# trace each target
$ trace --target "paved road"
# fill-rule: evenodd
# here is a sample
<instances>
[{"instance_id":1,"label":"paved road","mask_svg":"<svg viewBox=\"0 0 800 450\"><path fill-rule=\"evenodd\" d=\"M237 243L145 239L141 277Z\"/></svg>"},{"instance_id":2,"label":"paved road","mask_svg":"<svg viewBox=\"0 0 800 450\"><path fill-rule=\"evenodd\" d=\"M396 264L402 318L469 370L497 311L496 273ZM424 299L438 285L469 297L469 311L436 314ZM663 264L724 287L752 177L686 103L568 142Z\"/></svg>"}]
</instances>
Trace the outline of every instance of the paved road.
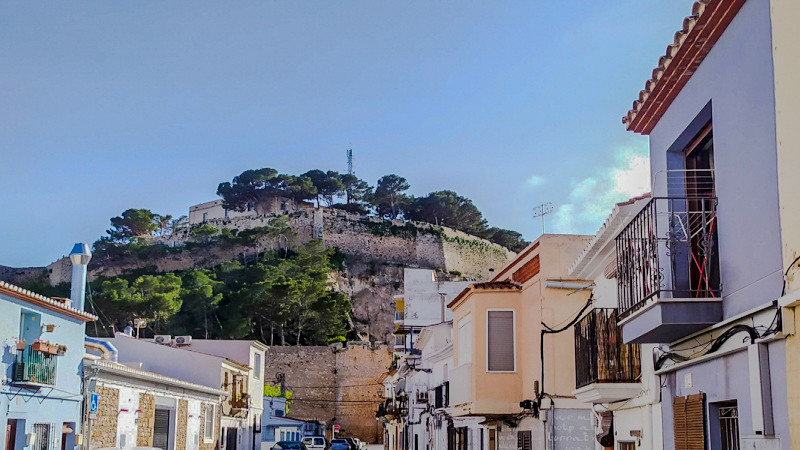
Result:
<instances>
[{"instance_id":1,"label":"paved road","mask_svg":"<svg viewBox=\"0 0 800 450\"><path fill-rule=\"evenodd\" d=\"M381 444L369 444L366 446L366 450L383 450L384 446Z\"/></svg>"}]
</instances>

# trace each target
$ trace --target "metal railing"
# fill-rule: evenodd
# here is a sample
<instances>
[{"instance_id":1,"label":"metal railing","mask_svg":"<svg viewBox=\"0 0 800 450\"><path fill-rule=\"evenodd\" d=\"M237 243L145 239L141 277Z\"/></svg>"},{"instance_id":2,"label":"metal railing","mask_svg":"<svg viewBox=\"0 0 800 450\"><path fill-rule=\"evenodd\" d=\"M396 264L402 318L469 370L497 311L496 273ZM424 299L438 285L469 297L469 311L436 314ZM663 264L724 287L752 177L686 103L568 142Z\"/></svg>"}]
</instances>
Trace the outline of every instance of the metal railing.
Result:
<instances>
[{"instance_id":1,"label":"metal railing","mask_svg":"<svg viewBox=\"0 0 800 450\"><path fill-rule=\"evenodd\" d=\"M640 377L641 371L640 351L638 344L623 344L621 328L617 325L617 309L594 309L574 326L575 346L576 389L594 383L614 383L635 382Z\"/></svg>"},{"instance_id":2,"label":"metal railing","mask_svg":"<svg viewBox=\"0 0 800 450\"><path fill-rule=\"evenodd\" d=\"M32 383L48 385L56 385L57 356L39 351L33 349L31 344L22 349L17 351L13 367L12 382L17 383Z\"/></svg>"},{"instance_id":3,"label":"metal railing","mask_svg":"<svg viewBox=\"0 0 800 450\"><path fill-rule=\"evenodd\" d=\"M632 220L616 238L617 273L620 320L642 307L652 298L700 298L719 297L721 293L717 241L717 197L658 197L652 199Z\"/></svg>"}]
</instances>

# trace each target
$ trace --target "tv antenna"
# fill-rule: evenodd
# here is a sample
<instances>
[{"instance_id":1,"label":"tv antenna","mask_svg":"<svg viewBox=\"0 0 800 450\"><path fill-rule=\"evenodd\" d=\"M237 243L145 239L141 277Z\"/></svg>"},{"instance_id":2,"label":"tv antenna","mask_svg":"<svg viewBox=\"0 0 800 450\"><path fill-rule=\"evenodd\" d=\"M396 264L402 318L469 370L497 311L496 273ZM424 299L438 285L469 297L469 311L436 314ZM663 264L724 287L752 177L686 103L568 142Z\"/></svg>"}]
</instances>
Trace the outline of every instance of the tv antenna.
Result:
<instances>
[{"instance_id":1,"label":"tv antenna","mask_svg":"<svg viewBox=\"0 0 800 450\"><path fill-rule=\"evenodd\" d=\"M533 208L533 218L541 217L542 221L542 234L546 233L545 232L545 216L553 212L554 208L551 202L547 202Z\"/></svg>"},{"instance_id":2,"label":"tv antenna","mask_svg":"<svg viewBox=\"0 0 800 450\"><path fill-rule=\"evenodd\" d=\"M347 155L347 159L348 173L349 175L353 175L353 153L352 149L348 149L346 153Z\"/></svg>"}]
</instances>

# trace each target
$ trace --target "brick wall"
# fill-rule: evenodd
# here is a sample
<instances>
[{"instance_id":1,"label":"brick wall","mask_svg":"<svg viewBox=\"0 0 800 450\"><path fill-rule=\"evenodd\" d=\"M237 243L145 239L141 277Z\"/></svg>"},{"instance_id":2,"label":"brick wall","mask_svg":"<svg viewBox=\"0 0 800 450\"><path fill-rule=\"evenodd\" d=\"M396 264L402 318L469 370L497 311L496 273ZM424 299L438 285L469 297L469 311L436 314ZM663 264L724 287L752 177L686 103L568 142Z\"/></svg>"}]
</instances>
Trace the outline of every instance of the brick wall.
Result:
<instances>
[{"instance_id":1,"label":"brick wall","mask_svg":"<svg viewBox=\"0 0 800 450\"><path fill-rule=\"evenodd\" d=\"M188 401L183 399L179 399L177 408L176 425L175 450L186 450L187 440L188 410Z\"/></svg>"},{"instance_id":2,"label":"brick wall","mask_svg":"<svg viewBox=\"0 0 800 450\"><path fill-rule=\"evenodd\" d=\"M96 418L91 421L91 439L90 443L92 448L112 447L116 447L117 427L117 419L119 407L119 389L97 386L96 391L99 395L99 403Z\"/></svg>"},{"instance_id":3,"label":"brick wall","mask_svg":"<svg viewBox=\"0 0 800 450\"><path fill-rule=\"evenodd\" d=\"M293 392L289 416L307 420L318 420L341 425L341 436L354 436L368 443L382 443L383 434L379 423L375 418L377 407L382 400L382 386L375 381L391 362L391 354L385 345L374 348L351 343L347 348L339 350L329 347L273 347L267 352L265 360L265 372L268 378L279 372L286 374L287 388Z\"/></svg>"},{"instance_id":4,"label":"brick wall","mask_svg":"<svg viewBox=\"0 0 800 450\"><path fill-rule=\"evenodd\" d=\"M138 418L137 437L137 446L146 447L151 447L153 444L154 418L155 414L155 397L150 394L141 393L139 396L139 408L141 411Z\"/></svg>"}]
</instances>

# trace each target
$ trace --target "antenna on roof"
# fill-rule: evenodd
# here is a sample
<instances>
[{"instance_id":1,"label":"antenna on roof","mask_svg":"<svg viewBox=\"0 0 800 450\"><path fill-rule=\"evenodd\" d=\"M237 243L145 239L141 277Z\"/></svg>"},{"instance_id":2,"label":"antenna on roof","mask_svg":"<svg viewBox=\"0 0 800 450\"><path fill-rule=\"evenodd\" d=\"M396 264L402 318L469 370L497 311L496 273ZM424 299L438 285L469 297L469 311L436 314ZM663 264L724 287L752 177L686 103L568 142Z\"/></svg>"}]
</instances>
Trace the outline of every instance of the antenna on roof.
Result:
<instances>
[{"instance_id":1,"label":"antenna on roof","mask_svg":"<svg viewBox=\"0 0 800 450\"><path fill-rule=\"evenodd\" d=\"M542 234L545 234L545 216L553 212L554 208L551 202L541 204L533 209L533 218L542 217Z\"/></svg>"},{"instance_id":2,"label":"antenna on roof","mask_svg":"<svg viewBox=\"0 0 800 450\"><path fill-rule=\"evenodd\" d=\"M348 173L349 175L353 175L353 153L352 149L348 149L346 153L347 155L347 159Z\"/></svg>"}]
</instances>

